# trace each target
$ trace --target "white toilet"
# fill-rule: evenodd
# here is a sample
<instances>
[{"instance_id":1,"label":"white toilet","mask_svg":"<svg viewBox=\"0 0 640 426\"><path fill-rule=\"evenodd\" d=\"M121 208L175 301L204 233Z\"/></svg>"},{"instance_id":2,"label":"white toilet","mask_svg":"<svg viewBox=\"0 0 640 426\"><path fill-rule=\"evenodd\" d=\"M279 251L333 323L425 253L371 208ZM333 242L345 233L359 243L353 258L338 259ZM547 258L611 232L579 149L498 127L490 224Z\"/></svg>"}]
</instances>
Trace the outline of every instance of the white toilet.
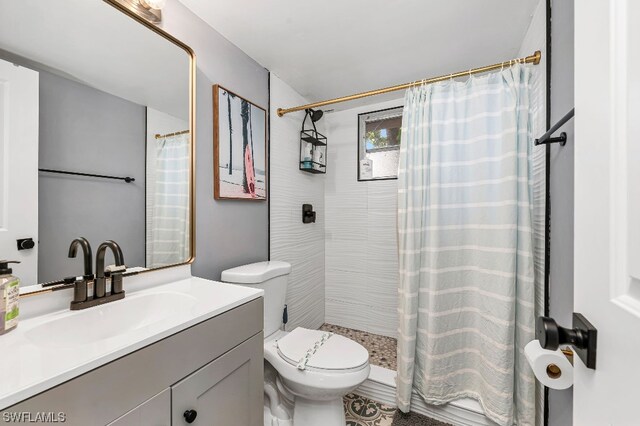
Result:
<instances>
[{"instance_id":1,"label":"white toilet","mask_svg":"<svg viewBox=\"0 0 640 426\"><path fill-rule=\"evenodd\" d=\"M288 281L291 265L285 262L271 261L250 264L223 271L221 279L225 282L261 288L264 292L264 318L265 388L265 426L345 426L345 418L342 397L355 389L367 379L370 369L368 352L363 346L345 337L317 330L312 330L299 327L288 333L282 330L284 308Z\"/></svg>"}]
</instances>

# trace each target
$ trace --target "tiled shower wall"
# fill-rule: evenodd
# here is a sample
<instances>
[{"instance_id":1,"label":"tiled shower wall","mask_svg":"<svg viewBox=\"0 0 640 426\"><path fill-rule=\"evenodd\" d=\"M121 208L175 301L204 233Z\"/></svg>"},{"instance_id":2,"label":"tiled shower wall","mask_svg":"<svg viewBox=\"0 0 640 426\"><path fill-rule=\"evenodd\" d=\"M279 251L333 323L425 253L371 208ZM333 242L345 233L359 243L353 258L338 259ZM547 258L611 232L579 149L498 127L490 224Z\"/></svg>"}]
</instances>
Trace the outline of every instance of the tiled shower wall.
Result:
<instances>
[{"instance_id":1,"label":"tiled shower wall","mask_svg":"<svg viewBox=\"0 0 640 426\"><path fill-rule=\"evenodd\" d=\"M398 275L396 227L397 180L358 182L357 174L358 114L402 105L402 99L326 114L331 129L328 136L328 163L325 187L325 240L326 322L355 329L392 337L397 337L397 297Z\"/></svg>"},{"instance_id":2,"label":"tiled shower wall","mask_svg":"<svg viewBox=\"0 0 640 426\"><path fill-rule=\"evenodd\" d=\"M288 107L309 103L305 99L272 73L271 78L271 100L270 173L270 221L271 225L270 240L271 245L270 249L271 259L289 262L292 266L287 295L289 318L287 329L291 330L298 326L317 329L324 323L325 309L325 246L324 242L325 222L324 194L325 186L325 176L309 174L299 170L299 149L301 124L304 117L304 112L291 113L283 117L278 117L276 111L278 107ZM316 223L303 225L301 207L305 203L312 204L317 214Z\"/></svg>"}]
</instances>

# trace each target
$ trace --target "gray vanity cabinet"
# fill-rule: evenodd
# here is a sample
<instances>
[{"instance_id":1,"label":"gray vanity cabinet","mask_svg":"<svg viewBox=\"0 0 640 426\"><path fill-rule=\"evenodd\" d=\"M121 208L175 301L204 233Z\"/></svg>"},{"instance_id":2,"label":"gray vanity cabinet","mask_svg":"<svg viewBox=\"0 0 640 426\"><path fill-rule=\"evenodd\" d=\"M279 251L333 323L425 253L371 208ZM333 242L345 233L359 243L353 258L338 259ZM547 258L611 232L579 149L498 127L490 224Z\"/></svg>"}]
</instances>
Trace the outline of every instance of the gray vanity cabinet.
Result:
<instances>
[{"instance_id":1,"label":"gray vanity cabinet","mask_svg":"<svg viewBox=\"0 0 640 426\"><path fill-rule=\"evenodd\" d=\"M106 426L139 426L143 425L152 426L171 426L171 390L167 389L148 400Z\"/></svg>"},{"instance_id":2,"label":"gray vanity cabinet","mask_svg":"<svg viewBox=\"0 0 640 426\"><path fill-rule=\"evenodd\" d=\"M185 418L196 413L194 424L213 426L227 426L232 425L263 426L263 359L256 359L255 354L263 351L263 340L261 335L257 335L184 379L171 388L172 408L172 425L187 424Z\"/></svg>"},{"instance_id":3,"label":"gray vanity cabinet","mask_svg":"<svg viewBox=\"0 0 640 426\"><path fill-rule=\"evenodd\" d=\"M111 423L107 426L154 426L187 425L189 415L193 420L193 425L222 426L237 425L262 426L263 422L263 369L263 359L255 355L261 353L263 344L262 334L258 334L190 375L171 387L143 403Z\"/></svg>"},{"instance_id":4,"label":"gray vanity cabinet","mask_svg":"<svg viewBox=\"0 0 640 426\"><path fill-rule=\"evenodd\" d=\"M151 426L188 425L183 412L192 409L197 411L193 425L222 426L263 426L263 298L258 298L104 365L8 408L0 412L0 424L4 424L2 412L62 412L66 414L66 425L81 426L127 426L138 425Z\"/></svg>"}]
</instances>

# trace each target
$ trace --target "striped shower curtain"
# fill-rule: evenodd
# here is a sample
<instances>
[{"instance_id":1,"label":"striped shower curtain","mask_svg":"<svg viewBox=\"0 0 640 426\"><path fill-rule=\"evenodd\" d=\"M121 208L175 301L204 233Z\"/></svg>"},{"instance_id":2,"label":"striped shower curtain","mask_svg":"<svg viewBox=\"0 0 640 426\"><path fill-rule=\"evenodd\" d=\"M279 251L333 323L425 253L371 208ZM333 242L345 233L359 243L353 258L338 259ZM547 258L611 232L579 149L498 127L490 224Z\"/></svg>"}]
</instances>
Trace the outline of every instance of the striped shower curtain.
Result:
<instances>
[{"instance_id":1,"label":"striped shower curtain","mask_svg":"<svg viewBox=\"0 0 640 426\"><path fill-rule=\"evenodd\" d=\"M159 267L184 262L190 257L190 135L186 133L155 139L155 149L148 150L147 167L147 228L146 261L148 268Z\"/></svg>"},{"instance_id":2,"label":"striped shower curtain","mask_svg":"<svg viewBox=\"0 0 640 426\"><path fill-rule=\"evenodd\" d=\"M523 354L523 346L534 338L535 296L532 220L532 170L531 153L530 66L517 65L482 77L471 77L466 83L452 82L417 87L407 91L404 110L398 184L399 304L398 366L397 401L401 411L409 411L412 388L430 404L444 404L463 397L479 400L487 417L500 425L533 425L535 421L535 380Z\"/></svg>"}]
</instances>

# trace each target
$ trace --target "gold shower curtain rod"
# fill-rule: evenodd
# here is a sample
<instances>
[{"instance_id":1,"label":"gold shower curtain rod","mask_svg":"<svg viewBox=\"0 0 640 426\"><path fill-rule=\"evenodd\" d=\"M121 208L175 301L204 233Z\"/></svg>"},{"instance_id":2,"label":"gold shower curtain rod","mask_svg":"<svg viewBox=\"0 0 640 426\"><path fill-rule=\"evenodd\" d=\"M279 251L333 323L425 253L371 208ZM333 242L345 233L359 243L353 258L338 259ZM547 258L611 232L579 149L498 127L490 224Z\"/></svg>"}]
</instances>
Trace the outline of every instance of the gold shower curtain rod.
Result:
<instances>
[{"instance_id":1,"label":"gold shower curtain rod","mask_svg":"<svg viewBox=\"0 0 640 426\"><path fill-rule=\"evenodd\" d=\"M436 77L384 88L318 102L290 108L277 108L277 114L281 117L289 113L303 110L316 108L332 104L350 101L367 97L379 95L405 89L423 84L429 84L454 78L468 76L503 68L519 63L531 63L535 65L539 64L541 57L541 52L537 50L534 54L523 58L518 58L486 66Z\"/></svg>"}]
</instances>

